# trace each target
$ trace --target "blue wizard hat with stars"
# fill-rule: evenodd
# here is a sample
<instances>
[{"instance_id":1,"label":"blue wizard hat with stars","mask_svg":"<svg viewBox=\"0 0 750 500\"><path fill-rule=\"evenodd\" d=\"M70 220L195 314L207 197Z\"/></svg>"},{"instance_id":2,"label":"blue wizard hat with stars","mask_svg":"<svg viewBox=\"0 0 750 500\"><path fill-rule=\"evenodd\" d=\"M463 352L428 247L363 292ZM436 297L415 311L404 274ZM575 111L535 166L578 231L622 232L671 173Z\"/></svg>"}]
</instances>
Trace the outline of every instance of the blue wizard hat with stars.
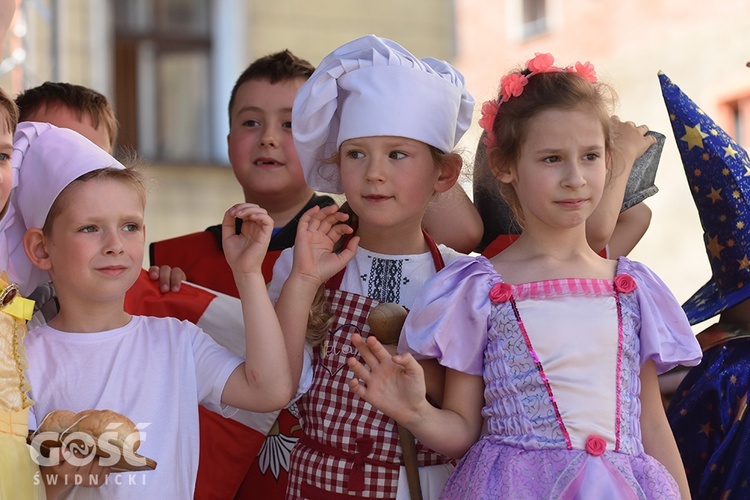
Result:
<instances>
[{"instance_id":1,"label":"blue wizard hat with stars","mask_svg":"<svg viewBox=\"0 0 750 500\"><path fill-rule=\"evenodd\" d=\"M712 278L682 305L692 325L710 318L750 297L750 160L746 151L742 148L671 81L667 76L660 72L659 77L663 96L695 204L698 210L704 234L704 241L712 271Z\"/></svg>"}]
</instances>

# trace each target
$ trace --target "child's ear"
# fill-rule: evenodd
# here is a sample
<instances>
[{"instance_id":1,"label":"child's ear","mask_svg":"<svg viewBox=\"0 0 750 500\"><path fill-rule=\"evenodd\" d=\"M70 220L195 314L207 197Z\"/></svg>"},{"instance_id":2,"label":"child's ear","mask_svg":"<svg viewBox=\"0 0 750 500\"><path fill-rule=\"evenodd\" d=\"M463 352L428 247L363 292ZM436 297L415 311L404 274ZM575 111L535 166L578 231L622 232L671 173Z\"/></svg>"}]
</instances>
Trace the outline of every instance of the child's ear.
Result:
<instances>
[{"instance_id":1,"label":"child's ear","mask_svg":"<svg viewBox=\"0 0 750 500\"><path fill-rule=\"evenodd\" d=\"M41 229L33 228L26 231L23 238L23 245L26 255L35 266L43 270L48 270L52 267L46 247L44 235Z\"/></svg>"},{"instance_id":2,"label":"child's ear","mask_svg":"<svg viewBox=\"0 0 750 500\"><path fill-rule=\"evenodd\" d=\"M514 170L506 163L500 162L496 150L490 150L488 154L488 160L490 163L490 169L494 177L500 182L506 184L510 184L517 179L516 178Z\"/></svg>"},{"instance_id":3,"label":"child's ear","mask_svg":"<svg viewBox=\"0 0 750 500\"><path fill-rule=\"evenodd\" d=\"M452 153L442 162L440 174L435 184L435 191L439 193L448 191L455 185L460 174L463 163L461 156L455 153Z\"/></svg>"}]
</instances>

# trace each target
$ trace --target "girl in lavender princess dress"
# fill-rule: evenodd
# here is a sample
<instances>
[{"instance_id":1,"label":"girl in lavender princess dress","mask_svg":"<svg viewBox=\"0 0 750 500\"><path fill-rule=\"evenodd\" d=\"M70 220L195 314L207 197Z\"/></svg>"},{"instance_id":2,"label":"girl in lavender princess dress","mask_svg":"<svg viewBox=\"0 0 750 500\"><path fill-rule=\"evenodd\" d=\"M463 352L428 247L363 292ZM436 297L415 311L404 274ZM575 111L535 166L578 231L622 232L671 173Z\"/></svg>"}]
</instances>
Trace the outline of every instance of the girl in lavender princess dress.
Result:
<instances>
[{"instance_id":1,"label":"girl in lavender princess dress","mask_svg":"<svg viewBox=\"0 0 750 500\"><path fill-rule=\"evenodd\" d=\"M356 376L349 383L354 392L411 430L419 441L448 456L463 457L443 492L443 498L629 498L690 498L684 471L662 407L656 374L679 364L695 365L702 355L682 309L663 282L644 265L622 257L617 261L602 259L586 243L585 222L599 201L608 178L613 155L607 87L597 82L590 62L557 69L550 54L537 54L524 69L502 77L499 98L484 104L480 126L488 131L490 167L525 229L516 242L494 258L458 258L426 283L407 318L397 356L391 357L373 337L354 339L368 368L353 358L348 361ZM435 361L444 367L445 383L433 388ZM422 368L414 356L432 364L426 387Z\"/></svg>"}]
</instances>

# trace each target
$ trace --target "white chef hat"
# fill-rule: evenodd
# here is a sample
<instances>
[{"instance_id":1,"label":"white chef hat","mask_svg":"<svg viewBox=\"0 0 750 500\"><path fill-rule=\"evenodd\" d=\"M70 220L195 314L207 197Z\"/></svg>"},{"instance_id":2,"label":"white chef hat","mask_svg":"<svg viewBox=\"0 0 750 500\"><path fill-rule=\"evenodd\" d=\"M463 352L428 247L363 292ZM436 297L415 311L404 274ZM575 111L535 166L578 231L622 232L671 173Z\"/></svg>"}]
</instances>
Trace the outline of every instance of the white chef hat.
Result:
<instances>
[{"instance_id":1,"label":"white chef hat","mask_svg":"<svg viewBox=\"0 0 750 500\"><path fill-rule=\"evenodd\" d=\"M375 136L399 136L418 140L446 152L451 152L471 124L474 101L466 88L463 76L447 62L431 58L419 59L394 41L369 35L345 44L326 56L309 79L297 92L292 111L293 135L295 145L308 185L316 190L332 193L342 193L343 189L338 173L338 167L324 162L336 152L343 141L353 138Z\"/></svg>"},{"instance_id":2,"label":"white chef hat","mask_svg":"<svg viewBox=\"0 0 750 500\"><path fill-rule=\"evenodd\" d=\"M53 203L60 193L73 181L85 173L107 167L125 169L123 165L106 152L81 135L69 129L59 128L47 123L20 122L14 136L14 149L11 159L14 183L8 212L1 222L2 241L0 245L0 268L6 268L11 280L19 285L23 295L28 295L37 286L49 280L48 274L38 269L28 260L23 249L22 240L24 234L28 228L42 228Z\"/></svg>"},{"instance_id":3,"label":"white chef hat","mask_svg":"<svg viewBox=\"0 0 750 500\"><path fill-rule=\"evenodd\" d=\"M21 160L17 192L18 206L27 228L42 228L52 205L62 190L77 178L86 173L108 167L124 169L122 164L101 148L78 133L66 128L58 128L49 124L26 122L20 124L14 137L13 161Z\"/></svg>"}]
</instances>

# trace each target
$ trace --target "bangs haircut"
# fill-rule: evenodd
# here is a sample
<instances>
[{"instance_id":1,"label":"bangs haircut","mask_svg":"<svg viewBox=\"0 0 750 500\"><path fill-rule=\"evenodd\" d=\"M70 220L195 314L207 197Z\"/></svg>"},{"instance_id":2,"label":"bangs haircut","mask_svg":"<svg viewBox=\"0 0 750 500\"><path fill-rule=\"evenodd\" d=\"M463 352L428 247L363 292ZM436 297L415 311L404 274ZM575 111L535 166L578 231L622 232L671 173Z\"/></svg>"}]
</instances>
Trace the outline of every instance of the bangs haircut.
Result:
<instances>
[{"instance_id":1,"label":"bangs haircut","mask_svg":"<svg viewBox=\"0 0 750 500\"><path fill-rule=\"evenodd\" d=\"M2 121L5 128L11 135L13 135L17 126L19 119L19 110L13 99L0 87L0 109L4 110Z\"/></svg>"}]
</instances>

